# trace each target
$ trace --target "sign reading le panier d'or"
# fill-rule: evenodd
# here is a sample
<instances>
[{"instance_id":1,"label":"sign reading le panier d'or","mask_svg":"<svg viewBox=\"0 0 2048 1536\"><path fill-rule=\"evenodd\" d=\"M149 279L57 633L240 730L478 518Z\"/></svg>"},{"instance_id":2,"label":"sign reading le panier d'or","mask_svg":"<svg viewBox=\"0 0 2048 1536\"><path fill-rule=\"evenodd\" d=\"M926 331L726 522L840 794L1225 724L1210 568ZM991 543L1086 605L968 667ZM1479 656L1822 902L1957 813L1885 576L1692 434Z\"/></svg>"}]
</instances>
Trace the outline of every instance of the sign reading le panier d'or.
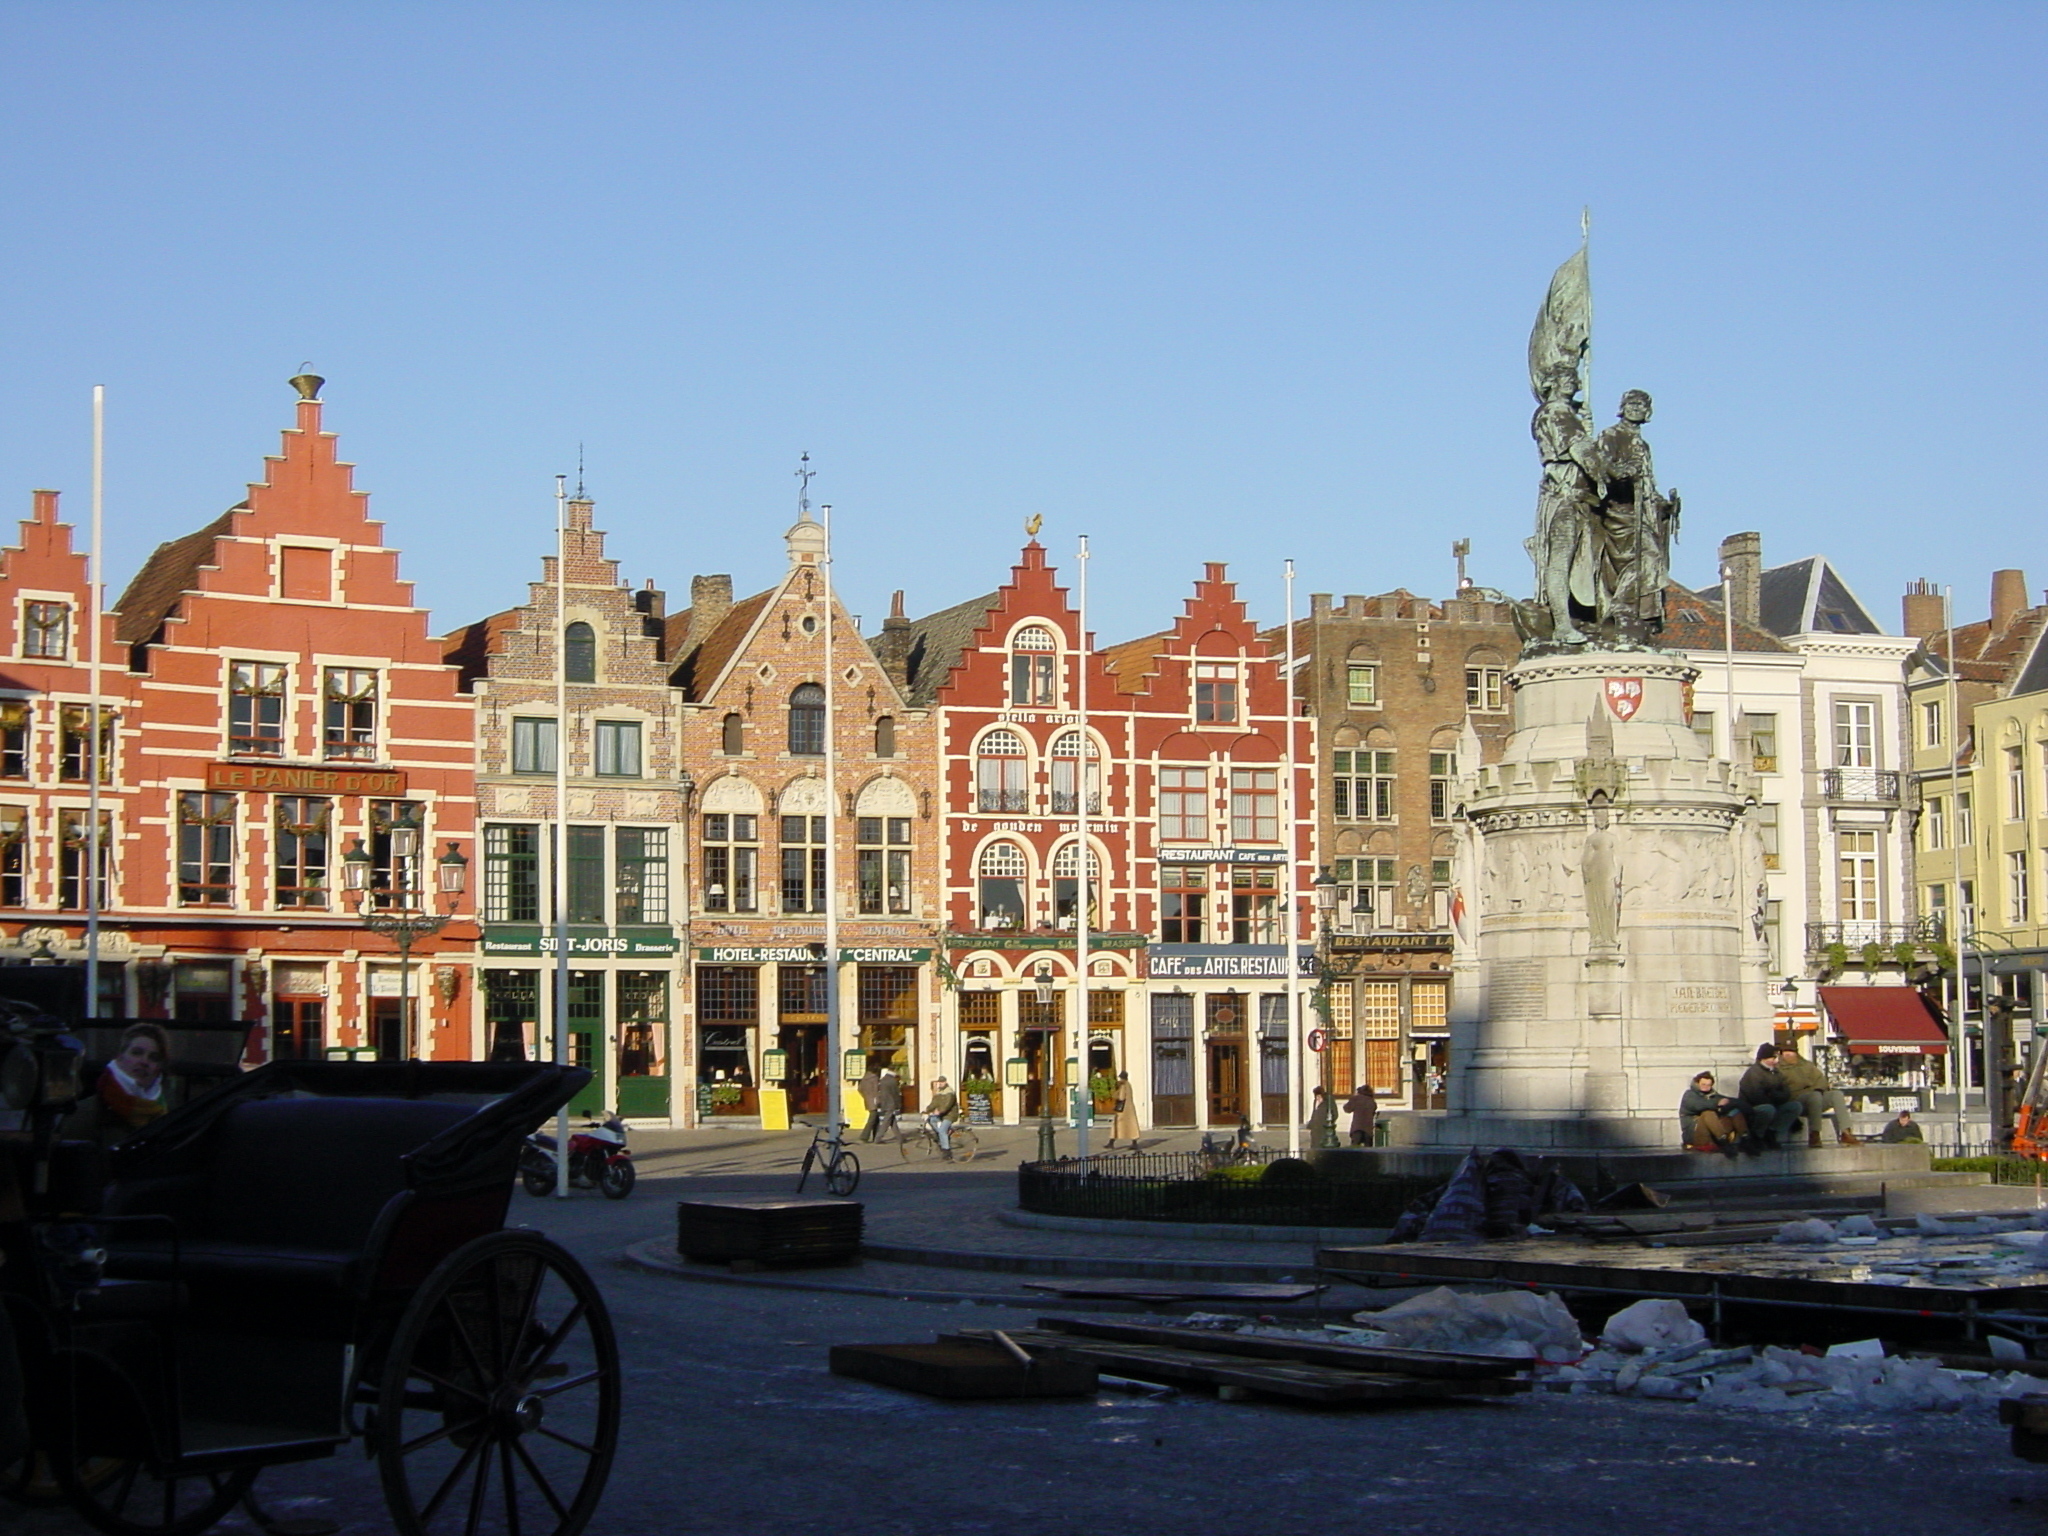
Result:
<instances>
[{"instance_id":1,"label":"sign reading le panier d'or","mask_svg":"<svg viewBox=\"0 0 2048 1536\"><path fill-rule=\"evenodd\" d=\"M404 770L339 768L321 766L238 762L211 762L207 764L206 787L215 792L269 792L324 795L404 796L408 778Z\"/></svg>"}]
</instances>

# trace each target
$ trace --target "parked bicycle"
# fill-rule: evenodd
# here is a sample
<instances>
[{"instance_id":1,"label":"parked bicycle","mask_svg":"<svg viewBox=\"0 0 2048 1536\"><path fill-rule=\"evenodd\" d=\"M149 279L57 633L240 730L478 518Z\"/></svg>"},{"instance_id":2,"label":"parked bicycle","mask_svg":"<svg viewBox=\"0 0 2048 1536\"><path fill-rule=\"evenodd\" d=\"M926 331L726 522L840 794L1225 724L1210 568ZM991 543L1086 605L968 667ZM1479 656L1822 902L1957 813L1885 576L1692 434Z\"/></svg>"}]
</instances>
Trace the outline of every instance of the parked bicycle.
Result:
<instances>
[{"instance_id":1,"label":"parked bicycle","mask_svg":"<svg viewBox=\"0 0 2048 1536\"><path fill-rule=\"evenodd\" d=\"M798 1122L814 1130L813 1140L804 1154L797 1189L801 1194L813 1166L821 1167L828 1194L843 1197L851 1196L858 1184L861 1167L857 1157L845 1144L843 1134L848 1127L845 1121L833 1127L811 1126L810 1122Z\"/></svg>"},{"instance_id":2,"label":"parked bicycle","mask_svg":"<svg viewBox=\"0 0 2048 1536\"><path fill-rule=\"evenodd\" d=\"M929 1117L917 1116L914 1124L905 1124L913 1118L907 1115L898 1118L895 1128L899 1153L906 1162L918 1158L938 1158L946 1156L947 1149L943 1147ZM961 1122L954 1122L949 1131L951 1161L972 1161L980 1149L980 1141L977 1133Z\"/></svg>"}]
</instances>

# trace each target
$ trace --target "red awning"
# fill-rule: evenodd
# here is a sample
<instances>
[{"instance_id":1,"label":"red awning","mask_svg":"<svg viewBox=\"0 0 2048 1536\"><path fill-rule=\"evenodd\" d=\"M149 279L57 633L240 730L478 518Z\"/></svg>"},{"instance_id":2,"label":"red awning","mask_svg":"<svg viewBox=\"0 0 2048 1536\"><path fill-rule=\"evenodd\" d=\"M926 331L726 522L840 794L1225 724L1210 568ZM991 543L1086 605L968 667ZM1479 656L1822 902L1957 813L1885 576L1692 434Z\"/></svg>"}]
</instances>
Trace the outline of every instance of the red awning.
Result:
<instances>
[{"instance_id":1,"label":"red awning","mask_svg":"<svg viewBox=\"0 0 2048 1536\"><path fill-rule=\"evenodd\" d=\"M1948 1038L1921 992L1909 986L1820 987L1820 997L1837 1033L1852 1054L1914 1053L1939 1054L1948 1050Z\"/></svg>"}]
</instances>

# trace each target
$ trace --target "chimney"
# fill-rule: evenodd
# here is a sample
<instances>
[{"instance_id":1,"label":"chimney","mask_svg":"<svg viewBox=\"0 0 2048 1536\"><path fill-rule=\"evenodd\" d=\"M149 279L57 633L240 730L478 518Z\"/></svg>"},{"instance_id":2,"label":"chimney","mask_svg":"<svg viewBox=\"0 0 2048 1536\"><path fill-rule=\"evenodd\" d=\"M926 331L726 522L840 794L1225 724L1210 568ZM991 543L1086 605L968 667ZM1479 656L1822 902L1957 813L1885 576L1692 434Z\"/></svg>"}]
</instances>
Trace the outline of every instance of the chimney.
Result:
<instances>
[{"instance_id":1,"label":"chimney","mask_svg":"<svg viewBox=\"0 0 2048 1536\"><path fill-rule=\"evenodd\" d=\"M691 603L689 621L680 654L685 656L705 641L733 606L733 583L730 574L693 576L691 583Z\"/></svg>"},{"instance_id":2,"label":"chimney","mask_svg":"<svg viewBox=\"0 0 2048 1536\"><path fill-rule=\"evenodd\" d=\"M1729 608L1735 621L1753 628L1761 627L1760 604L1762 566L1761 561L1761 538L1758 532L1740 532L1724 538L1719 550L1724 602Z\"/></svg>"},{"instance_id":3,"label":"chimney","mask_svg":"<svg viewBox=\"0 0 2048 1536\"><path fill-rule=\"evenodd\" d=\"M644 588L633 595L636 610L649 618L653 626L649 633L658 631L660 623L665 614L665 593L654 584L652 577L645 579Z\"/></svg>"},{"instance_id":4,"label":"chimney","mask_svg":"<svg viewBox=\"0 0 2048 1536\"><path fill-rule=\"evenodd\" d=\"M2024 571L2019 569L2003 569L1992 572L1990 625L1991 633L1995 636L2004 632L2015 617L2027 608L2027 592Z\"/></svg>"},{"instance_id":5,"label":"chimney","mask_svg":"<svg viewBox=\"0 0 2048 1536\"><path fill-rule=\"evenodd\" d=\"M1924 640L1941 632L1945 626L1945 608L1943 596L1928 579L1922 578L1909 584L1902 600L1902 632L1907 637Z\"/></svg>"},{"instance_id":6,"label":"chimney","mask_svg":"<svg viewBox=\"0 0 2048 1536\"><path fill-rule=\"evenodd\" d=\"M37 489L32 492L32 517L34 522L45 525L53 525L57 522L59 494L57 490Z\"/></svg>"},{"instance_id":7,"label":"chimney","mask_svg":"<svg viewBox=\"0 0 2048 1536\"><path fill-rule=\"evenodd\" d=\"M892 595L890 611L874 648L879 663L900 688L908 689L907 667L912 638L911 627L904 611L905 592L899 588Z\"/></svg>"}]
</instances>

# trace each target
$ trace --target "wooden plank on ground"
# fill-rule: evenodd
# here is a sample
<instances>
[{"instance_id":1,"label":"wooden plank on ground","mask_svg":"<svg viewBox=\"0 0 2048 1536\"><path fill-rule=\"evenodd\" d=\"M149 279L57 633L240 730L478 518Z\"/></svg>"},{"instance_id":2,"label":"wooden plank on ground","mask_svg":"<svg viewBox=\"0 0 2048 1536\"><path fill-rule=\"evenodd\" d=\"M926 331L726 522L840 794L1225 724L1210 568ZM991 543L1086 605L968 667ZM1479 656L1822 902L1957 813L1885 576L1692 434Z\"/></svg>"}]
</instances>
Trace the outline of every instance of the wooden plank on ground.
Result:
<instances>
[{"instance_id":1,"label":"wooden plank on ground","mask_svg":"<svg viewBox=\"0 0 2048 1536\"><path fill-rule=\"evenodd\" d=\"M1023 1281L1022 1287L1058 1295L1156 1301L1193 1300L1222 1300L1284 1302L1305 1299L1328 1287L1316 1284L1278 1284L1243 1282L1185 1281L1166 1279L1075 1279L1052 1281Z\"/></svg>"},{"instance_id":2,"label":"wooden plank on ground","mask_svg":"<svg viewBox=\"0 0 2048 1536\"><path fill-rule=\"evenodd\" d=\"M1039 1330L1080 1338L1200 1350L1238 1357L1290 1361L1336 1368L1463 1380L1514 1377L1528 1362L1505 1357L1345 1344L1308 1338L1297 1340L1222 1331L1200 1331L1166 1326L1047 1316L1038 1320Z\"/></svg>"},{"instance_id":3,"label":"wooden plank on ground","mask_svg":"<svg viewBox=\"0 0 2048 1536\"><path fill-rule=\"evenodd\" d=\"M1172 1385L1228 1388L1301 1402L1330 1405L1512 1394L1520 1384L1503 1380L1462 1380L1340 1370L1314 1365L1273 1362L1257 1363L1193 1349L1079 1340L1068 1335L1014 1329L1011 1336L1028 1351L1061 1350L1113 1373ZM949 1337L978 1337L972 1333Z\"/></svg>"}]
</instances>

